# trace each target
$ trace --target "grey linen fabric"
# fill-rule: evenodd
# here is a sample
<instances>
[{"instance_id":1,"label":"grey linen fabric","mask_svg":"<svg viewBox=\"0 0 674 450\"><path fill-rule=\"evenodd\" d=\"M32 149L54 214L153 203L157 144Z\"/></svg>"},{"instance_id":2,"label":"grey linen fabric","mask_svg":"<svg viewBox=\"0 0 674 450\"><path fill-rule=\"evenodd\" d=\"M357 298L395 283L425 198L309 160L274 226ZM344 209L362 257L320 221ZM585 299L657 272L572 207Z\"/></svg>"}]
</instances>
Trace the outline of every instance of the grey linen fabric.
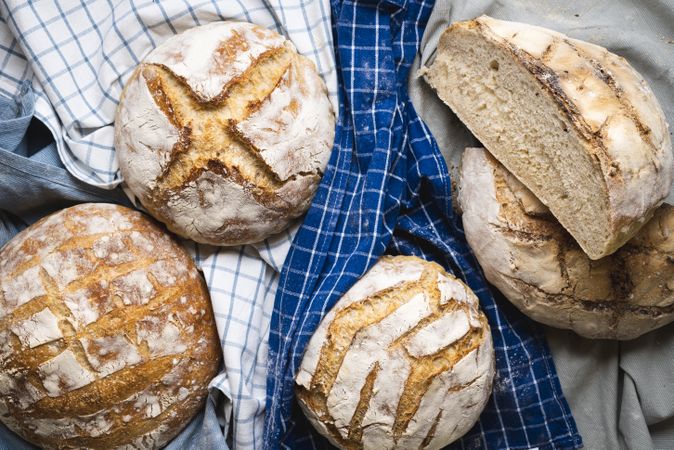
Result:
<instances>
[{"instance_id":1,"label":"grey linen fabric","mask_svg":"<svg viewBox=\"0 0 674 450\"><path fill-rule=\"evenodd\" d=\"M447 162L454 181L463 148L480 144L423 81L415 76L416 70L432 61L439 37L450 23L473 18L485 14L500 19L517 21L547 27L605 47L628 60L649 82L666 114L668 122L674 126L674 0L607 0L591 1L522 0L438 0L424 35L421 48L409 80L410 95L414 105L433 133ZM625 342L586 340L569 331L545 328L563 389L586 446L590 449L674 449L674 325L669 325L633 341ZM674 194L670 194L669 202L674 204Z\"/></svg>"}]
</instances>

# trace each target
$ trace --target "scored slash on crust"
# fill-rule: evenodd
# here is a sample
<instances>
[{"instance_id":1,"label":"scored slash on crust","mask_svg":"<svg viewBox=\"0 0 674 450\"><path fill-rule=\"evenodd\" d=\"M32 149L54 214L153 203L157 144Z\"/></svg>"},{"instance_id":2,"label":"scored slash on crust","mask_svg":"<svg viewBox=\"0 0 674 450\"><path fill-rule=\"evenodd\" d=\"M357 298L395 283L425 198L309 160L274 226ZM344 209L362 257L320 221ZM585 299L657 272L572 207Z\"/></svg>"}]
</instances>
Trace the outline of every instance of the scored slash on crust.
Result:
<instances>
[{"instance_id":1,"label":"scored slash on crust","mask_svg":"<svg viewBox=\"0 0 674 450\"><path fill-rule=\"evenodd\" d=\"M200 406L206 394L205 387L217 370L219 350L217 335L208 304L206 288L188 254L162 230L137 212L116 205L84 204L62 211L46 218L20 233L0 251L0 420L28 440L48 448L59 446L98 448L113 448L138 438L149 448L156 448L174 436ZM44 288L17 302L19 292L10 280L37 267L39 276L30 281ZM52 257L74 251L88 264L73 265L68 259ZM57 261L49 271L43 267L50 260ZM164 384L163 379L170 376L173 382Z\"/></svg>"},{"instance_id":2,"label":"scored slash on crust","mask_svg":"<svg viewBox=\"0 0 674 450\"><path fill-rule=\"evenodd\" d=\"M472 425L488 396L494 369L493 352L487 319L479 312L476 297L456 279L446 277L440 266L410 257L383 257L335 306L321 324L309 344L297 378L297 397L303 409L314 425L336 445L346 449L371 448L437 448L459 437ZM466 407L463 416L443 415L443 407ZM402 271L405 266L409 277L401 277Z\"/></svg>"},{"instance_id":3,"label":"scored slash on crust","mask_svg":"<svg viewBox=\"0 0 674 450\"><path fill-rule=\"evenodd\" d=\"M236 22L221 22L197 28L171 38L148 55L128 81L117 112L115 136L121 171L129 187L151 213L173 231L198 242L222 245L256 242L285 228L308 208L330 154L334 132L334 117L325 86L312 63L298 54L292 44L279 35L251 24ZM167 139L156 139L166 133Z\"/></svg>"}]
</instances>

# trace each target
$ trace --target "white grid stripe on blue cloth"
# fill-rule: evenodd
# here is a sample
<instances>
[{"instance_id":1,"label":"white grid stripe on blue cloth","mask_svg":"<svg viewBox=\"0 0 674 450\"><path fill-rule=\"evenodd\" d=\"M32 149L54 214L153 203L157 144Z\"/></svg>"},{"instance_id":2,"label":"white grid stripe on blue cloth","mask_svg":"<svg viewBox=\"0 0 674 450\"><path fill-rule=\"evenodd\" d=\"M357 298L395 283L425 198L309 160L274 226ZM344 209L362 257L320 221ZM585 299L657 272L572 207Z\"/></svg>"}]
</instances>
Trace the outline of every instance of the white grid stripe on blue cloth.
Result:
<instances>
[{"instance_id":1,"label":"white grid stripe on blue cloth","mask_svg":"<svg viewBox=\"0 0 674 450\"><path fill-rule=\"evenodd\" d=\"M238 0L226 2L173 0L160 2L95 0L90 2L58 1L27 2L9 1L0 4L0 93L12 97L16 95L23 80L31 80L36 97L36 117L46 124L55 137L60 157L67 169L78 178L90 184L110 188L120 183L113 145L113 124L116 105L125 81L148 52L172 35L194 26L218 20L244 20L277 30L290 38L301 53L314 61L325 81L335 108L337 87L328 0ZM223 351L225 370L211 384L214 392L223 392L225 399L220 416L232 420L234 447L261 448L266 388L267 343L270 319L280 270L297 228L296 224L288 230L257 245L221 249L185 242L204 273L210 292Z\"/></svg>"}]
</instances>

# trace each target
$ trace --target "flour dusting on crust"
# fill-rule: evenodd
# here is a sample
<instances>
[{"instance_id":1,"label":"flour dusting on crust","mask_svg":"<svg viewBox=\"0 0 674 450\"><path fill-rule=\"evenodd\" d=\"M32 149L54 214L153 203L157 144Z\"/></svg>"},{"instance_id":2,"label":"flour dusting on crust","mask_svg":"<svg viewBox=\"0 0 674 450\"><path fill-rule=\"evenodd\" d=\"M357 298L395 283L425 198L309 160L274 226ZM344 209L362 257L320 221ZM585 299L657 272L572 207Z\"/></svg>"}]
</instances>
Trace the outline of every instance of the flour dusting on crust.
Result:
<instances>
[{"instance_id":1,"label":"flour dusting on crust","mask_svg":"<svg viewBox=\"0 0 674 450\"><path fill-rule=\"evenodd\" d=\"M489 398L494 372L494 355L489 328L485 317L479 310L477 298L464 284L447 273L439 266L414 257L390 257L384 256L342 297L323 320L310 340L296 379L299 404L315 428L337 447L374 449L441 448L459 438L473 426Z\"/></svg>"},{"instance_id":2,"label":"flour dusting on crust","mask_svg":"<svg viewBox=\"0 0 674 450\"><path fill-rule=\"evenodd\" d=\"M219 365L219 344L206 289L196 267L184 249L161 229L138 212L120 206L104 204L81 204L56 213L29 227L0 250L0 310L4 314L0 323L0 421L25 439L41 447L50 448L56 440L74 448L115 448L138 444L147 449L158 449L175 436L200 408L207 394L207 387Z\"/></svg>"},{"instance_id":3,"label":"flour dusting on crust","mask_svg":"<svg viewBox=\"0 0 674 450\"><path fill-rule=\"evenodd\" d=\"M115 143L121 171L129 188L153 215L175 233L201 243L217 245L235 245L258 242L285 229L309 207L331 153L334 136L335 118L325 85L313 64L306 57L299 55L290 41L275 32L247 23L230 21L213 23L189 30L166 41L148 55L128 81L120 101L115 122Z\"/></svg>"}]
</instances>

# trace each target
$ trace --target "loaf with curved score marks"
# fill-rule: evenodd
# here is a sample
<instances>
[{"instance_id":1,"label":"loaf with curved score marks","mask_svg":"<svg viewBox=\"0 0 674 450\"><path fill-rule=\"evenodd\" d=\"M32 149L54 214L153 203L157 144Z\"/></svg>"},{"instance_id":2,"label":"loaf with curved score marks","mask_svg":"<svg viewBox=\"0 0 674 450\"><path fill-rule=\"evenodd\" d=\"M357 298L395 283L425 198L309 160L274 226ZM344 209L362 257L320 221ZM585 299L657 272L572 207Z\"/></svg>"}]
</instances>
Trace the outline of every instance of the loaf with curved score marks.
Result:
<instances>
[{"instance_id":1,"label":"loaf with curved score marks","mask_svg":"<svg viewBox=\"0 0 674 450\"><path fill-rule=\"evenodd\" d=\"M155 449L164 445L178 433L204 404L208 384L217 372L220 358L219 343L205 283L186 251L154 223L136 211L110 204L81 204L48 216L17 235L0 250L0 421L28 441L47 449L95 448Z\"/></svg>"},{"instance_id":2,"label":"loaf with curved score marks","mask_svg":"<svg viewBox=\"0 0 674 450\"><path fill-rule=\"evenodd\" d=\"M587 338L632 339L674 321L674 207L666 204L660 206L651 220L629 241L615 253L596 261L590 259L538 199L484 149L470 148L463 153L459 191L459 199L466 238L484 271L486 278L523 312L533 319L554 327L570 329Z\"/></svg>"},{"instance_id":3,"label":"loaf with curved score marks","mask_svg":"<svg viewBox=\"0 0 674 450\"><path fill-rule=\"evenodd\" d=\"M118 108L115 123L115 144L121 172L128 186L152 215L177 234L198 242L219 245L232 245L257 242L286 228L292 220L304 213L310 204L330 155L334 138L335 119L325 85L312 62L298 53L292 43L277 33L249 23L229 21L213 23L188 30L167 40L149 54L126 83Z\"/></svg>"},{"instance_id":4,"label":"loaf with curved score marks","mask_svg":"<svg viewBox=\"0 0 674 450\"><path fill-rule=\"evenodd\" d=\"M298 401L313 426L334 445L346 449L380 449L441 448L462 436L474 425L490 395L494 371L494 351L489 326L478 305L478 299L470 289L439 266L416 257L383 256L337 303L325 317L310 340L296 379Z\"/></svg>"}]
</instances>

